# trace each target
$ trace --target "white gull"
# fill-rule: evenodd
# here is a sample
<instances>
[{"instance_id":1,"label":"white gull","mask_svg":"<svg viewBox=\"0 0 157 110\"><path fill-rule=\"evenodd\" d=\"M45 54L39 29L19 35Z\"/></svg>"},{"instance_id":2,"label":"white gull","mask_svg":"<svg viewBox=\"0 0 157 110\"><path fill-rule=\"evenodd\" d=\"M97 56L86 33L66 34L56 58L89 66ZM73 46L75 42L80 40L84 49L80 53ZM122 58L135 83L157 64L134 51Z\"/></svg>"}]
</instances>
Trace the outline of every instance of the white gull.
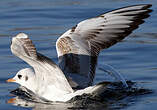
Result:
<instances>
[{"instance_id":1,"label":"white gull","mask_svg":"<svg viewBox=\"0 0 157 110\"><path fill-rule=\"evenodd\" d=\"M118 9L101 15L94 18L88 19L81 22L71 29L66 32L57 40L56 45L59 61L59 67L53 61L42 54L38 53L34 45L27 35L23 33L21 33L14 37L12 39L11 49L12 53L26 62L34 68L26 68L19 71L14 78L7 80L9 82L16 82L30 90L36 94L40 97L52 101L58 101L65 102L77 95L81 95L84 93L90 94L94 92L100 92L105 85L104 83L93 86L92 85L95 74L95 71L97 62L97 58L101 50L109 47L120 41L130 34L134 30L141 24L144 22L143 19L147 18L152 10L148 8L152 6L149 4L145 4L139 5L130 6ZM126 87L127 85L123 78L122 81ZM77 89L79 90L74 90L73 88Z\"/></svg>"}]
</instances>

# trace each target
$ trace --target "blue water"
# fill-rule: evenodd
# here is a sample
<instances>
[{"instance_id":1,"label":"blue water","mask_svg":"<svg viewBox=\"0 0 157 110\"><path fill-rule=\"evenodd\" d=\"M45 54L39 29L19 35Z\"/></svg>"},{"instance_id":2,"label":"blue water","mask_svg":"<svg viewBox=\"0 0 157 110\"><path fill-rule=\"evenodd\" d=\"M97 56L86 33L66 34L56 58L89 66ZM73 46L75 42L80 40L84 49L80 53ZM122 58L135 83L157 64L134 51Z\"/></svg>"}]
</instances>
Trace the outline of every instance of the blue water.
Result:
<instances>
[{"instance_id":1,"label":"blue water","mask_svg":"<svg viewBox=\"0 0 157 110\"><path fill-rule=\"evenodd\" d=\"M125 39L117 44L108 49L101 52L99 58L99 64L107 64L111 65L124 76L127 80L131 80L137 82L141 87L150 89L154 90L152 94L142 95L135 98L129 99L125 99L123 104L128 103L123 107L119 109L132 110L146 110L150 109L152 110L156 110L157 106L157 45L157 19L157 4L156 0L103 0L50 0L42 0L44 1L34 0L29 1L23 0L1 0L0 3L0 110L32 110L39 110L41 106L37 104L31 107L24 107L16 106L6 103L8 99L12 98L9 92L19 86L17 84L7 83L4 81L15 75L18 70L29 66L24 62L13 55L10 50L10 45L11 37L21 32L27 33L33 41L36 46L38 51L54 60L57 63L57 55L55 47L55 43L58 37L67 30L81 21L88 18L96 16L110 10L130 5L141 4L148 3L153 5L152 9L155 10L151 13L151 17L135 31ZM68 109L66 105L56 105L52 106L48 105L42 105L42 110L57 109ZM105 76L102 71L97 70L95 82L99 82L104 80ZM111 107L107 107L104 105L99 105L101 106L96 106L92 109L103 109L112 108L112 104Z\"/></svg>"}]
</instances>

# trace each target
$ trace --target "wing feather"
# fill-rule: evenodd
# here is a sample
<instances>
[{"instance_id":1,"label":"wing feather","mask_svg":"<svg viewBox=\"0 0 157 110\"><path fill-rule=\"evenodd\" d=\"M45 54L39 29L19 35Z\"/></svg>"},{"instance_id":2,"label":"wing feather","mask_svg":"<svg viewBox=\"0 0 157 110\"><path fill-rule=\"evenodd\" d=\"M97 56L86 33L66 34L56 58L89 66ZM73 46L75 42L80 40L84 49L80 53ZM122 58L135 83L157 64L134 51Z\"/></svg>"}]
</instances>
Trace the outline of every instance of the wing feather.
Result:
<instances>
[{"instance_id":1,"label":"wing feather","mask_svg":"<svg viewBox=\"0 0 157 110\"><path fill-rule=\"evenodd\" d=\"M79 86L83 86L88 87L86 86L91 85L94 77L97 60L95 60L99 54L101 50L109 47L122 40L123 39L139 26L140 24L144 23L144 19L148 17L149 17L149 13L153 10L149 9L152 6L149 4L145 4L143 5L136 5L122 8L111 11L101 15L94 18L88 19L81 22L66 32L57 40L56 45L59 60L59 64L62 70L66 73L67 77L72 77L73 80L78 83Z\"/></svg>"}]
</instances>

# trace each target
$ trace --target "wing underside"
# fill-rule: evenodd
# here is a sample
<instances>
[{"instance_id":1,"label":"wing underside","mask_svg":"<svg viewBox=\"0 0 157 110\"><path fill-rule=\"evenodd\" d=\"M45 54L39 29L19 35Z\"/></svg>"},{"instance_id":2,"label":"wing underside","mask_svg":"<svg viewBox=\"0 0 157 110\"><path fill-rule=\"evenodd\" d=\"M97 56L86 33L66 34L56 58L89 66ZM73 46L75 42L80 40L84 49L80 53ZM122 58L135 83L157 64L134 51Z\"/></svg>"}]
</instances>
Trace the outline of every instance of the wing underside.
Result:
<instances>
[{"instance_id":1,"label":"wing underside","mask_svg":"<svg viewBox=\"0 0 157 110\"><path fill-rule=\"evenodd\" d=\"M140 24L144 23L144 19L148 17L149 17L149 13L153 10L149 9L152 6L148 4L144 5L136 5L122 8L108 12L97 17L85 20L79 23L74 27L66 32L57 40L56 45L59 61L59 65L63 72L66 74L67 78L69 77L74 81L80 86L84 88L92 84L95 74L95 70L97 62L97 55L98 57L100 51L111 46L120 41L130 34L133 30L137 29Z\"/></svg>"}]
</instances>

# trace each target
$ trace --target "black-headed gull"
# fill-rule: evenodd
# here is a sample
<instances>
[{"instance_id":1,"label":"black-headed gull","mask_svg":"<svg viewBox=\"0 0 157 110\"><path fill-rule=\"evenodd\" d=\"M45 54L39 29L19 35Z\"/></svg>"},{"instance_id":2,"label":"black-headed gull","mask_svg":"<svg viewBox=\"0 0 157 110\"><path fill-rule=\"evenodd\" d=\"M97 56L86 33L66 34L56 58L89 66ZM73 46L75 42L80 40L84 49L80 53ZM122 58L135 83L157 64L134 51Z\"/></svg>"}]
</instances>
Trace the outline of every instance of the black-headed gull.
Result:
<instances>
[{"instance_id":1,"label":"black-headed gull","mask_svg":"<svg viewBox=\"0 0 157 110\"><path fill-rule=\"evenodd\" d=\"M31 40L29 38L27 34L21 33L14 37L12 39L11 49L12 53L26 62L34 68L26 68L19 71L14 78L8 80L8 82L16 82L32 91L40 97L44 98L51 101L58 101L65 102L69 100L76 95L80 95L84 93L91 93L94 91L98 90L103 87L103 83L91 87L95 75L95 71L97 62L97 58L101 50L109 47L120 41L130 34L134 30L141 24L145 22L143 19L147 18L152 10L148 8L152 6L149 4L144 4L142 5L138 5L130 6L111 11L101 15L94 18L88 19L81 22L71 29L66 32L57 40L56 45L59 61L59 66L56 65L52 60L41 54L37 52L37 51ZM83 88L78 90L74 90L71 88Z\"/></svg>"}]
</instances>

